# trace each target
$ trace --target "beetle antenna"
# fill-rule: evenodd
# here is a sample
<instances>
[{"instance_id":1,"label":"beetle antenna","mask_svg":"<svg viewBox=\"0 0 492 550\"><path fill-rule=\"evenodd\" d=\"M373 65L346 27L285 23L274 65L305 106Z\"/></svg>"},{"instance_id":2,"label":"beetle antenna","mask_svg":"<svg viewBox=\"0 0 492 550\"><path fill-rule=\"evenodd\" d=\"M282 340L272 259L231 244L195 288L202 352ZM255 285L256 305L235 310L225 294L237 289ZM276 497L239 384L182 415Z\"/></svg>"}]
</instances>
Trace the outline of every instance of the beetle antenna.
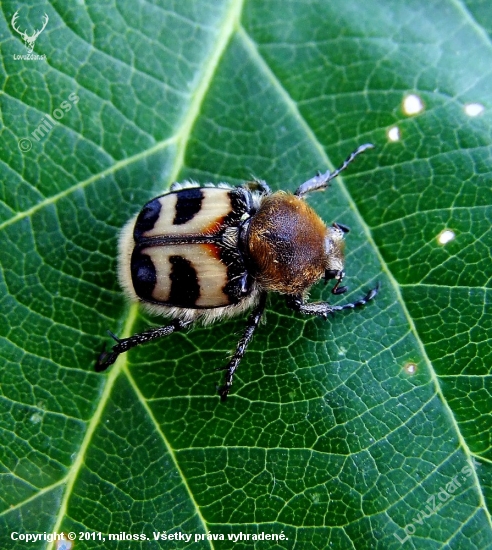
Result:
<instances>
[{"instance_id":1,"label":"beetle antenna","mask_svg":"<svg viewBox=\"0 0 492 550\"><path fill-rule=\"evenodd\" d=\"M107 331L107 332L112 339L118 343L121 343L121 339L116 336L112 331L108 330Z\"/></svg>"},{"instance_id":2,"label":"beetle antenna","mask_svg":"<svg viewBox=\"0 0 492 550\"><path fill-rule=\"evenodd\" d=\"M367 150L376 147L372 144L368 143L360 146L353 152L347 158L340 167L333 172L328 171L323 174L318 173L316 176L305 182L295 191L294 195L301 197L310 192L326 188L331 180L338 176L358 155Z\"/></svg>"}]
</instances>

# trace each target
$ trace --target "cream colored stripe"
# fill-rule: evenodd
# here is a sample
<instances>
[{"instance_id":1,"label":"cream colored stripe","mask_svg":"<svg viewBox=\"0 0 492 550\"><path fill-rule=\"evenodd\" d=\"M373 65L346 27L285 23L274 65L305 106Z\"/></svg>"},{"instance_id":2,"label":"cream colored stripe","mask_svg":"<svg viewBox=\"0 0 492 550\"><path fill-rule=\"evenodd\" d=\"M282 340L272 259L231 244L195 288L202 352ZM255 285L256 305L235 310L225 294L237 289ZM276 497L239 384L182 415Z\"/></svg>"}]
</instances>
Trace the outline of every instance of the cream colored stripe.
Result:
<instances>
[{"instance_id":1,"label":"cream colored stripe","mask_svg":"<svg viewBox=\"0 0 492 550\"><path fill-rule=\"evenodd\" d=\"M220 224L223 218L231 212L232 208L228 189L214 188L201 188L203 198L200 211L195 214L192 219L183 224L173 224L176 212L176 206L178 198L178 193L172 193L165 195L159 199L161 205L161 209L159 217L152 229L144 233L144 237L149 237L175 235L185 235L210 234L214 233L220 228Z\"/></svg>"},{"instance_id":2,"label":"cream colored stripe","mask_svg":"<svg viewBox=\"0 0 492 550\"><path fill-rule=\"evenodd\" d=\"M152 296L155 300L168 303L171 291L171 281L170 277L172 266L170 262L170 256L180 256L189 261L196 272L200 293L196 305L200 307L215 307L226 306L230 304L229 298L222 290L227 282L227 267L219 260L215 256L209 246L201 244L188 244L186 245L161 245L143 249L141 253L149 255L155 267L157 282Z\"/></svg>"}]
</instances>

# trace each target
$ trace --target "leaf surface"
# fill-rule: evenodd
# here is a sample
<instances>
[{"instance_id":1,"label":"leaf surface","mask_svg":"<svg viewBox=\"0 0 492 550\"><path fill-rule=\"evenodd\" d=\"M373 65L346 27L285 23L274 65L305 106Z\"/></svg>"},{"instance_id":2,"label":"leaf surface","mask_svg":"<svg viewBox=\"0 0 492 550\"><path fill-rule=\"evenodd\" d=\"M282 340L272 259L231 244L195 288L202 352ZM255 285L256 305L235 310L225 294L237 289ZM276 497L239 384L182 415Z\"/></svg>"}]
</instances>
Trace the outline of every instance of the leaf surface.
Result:
<instances>
[{"instance_id":1,"label":"leaf surface","mask_svg":"<svg viewBox=\"0 0 492 550\"><path fill-rule=\"evenodd\" d=\"M167 2L65 4L60 2L20 8L18 24L32 32L47 12L50 22L35 42L34 54L46 54L45 61L14 59L27 51L10 22L19 5L8 0L2 3L0 198L0 350L0 534L2 548L55 548L49 541L12 540L10 533L93 532L96 540L77 540L75 548L338 548L435 548L492 548L492 395L491 246L492 8L479 0L464 2L251 1ZM381 293L361 310L342 312L326 322L291 313L280 296L270 296L265 323L259 328L235 379L232 395L224 405L215 393L223 374L213 370L224 365L244 326L242 317L195 329L132 350L103 375L93 371L108 329L124 337L162 322L125 303L116 278L118 230L145 202L179 180L239 183L255 174L276 189L293 190L317 171L338 167L352 150L369 141L377 148L362 155L326 190L307 199L326 221L348 224L346 269L349 293L332 301L352 301L380 282ZM422 111L406 114L404 99L411 94L421 99ZM108 536L120 533L148 536L149 541L110 541ZM192 534L190 542L154 538L163 532ZM318 284L310 299L327 299L329 290ZM441 245L439 237L444 230L453 231L453 240ZM253 542L262 532L286 538ZM468 116L471 103L485 108L479 116ZM209 532L226 540L206 540ZM250 540L229 541L243 533Z\"/></svg>"}]
</instances>

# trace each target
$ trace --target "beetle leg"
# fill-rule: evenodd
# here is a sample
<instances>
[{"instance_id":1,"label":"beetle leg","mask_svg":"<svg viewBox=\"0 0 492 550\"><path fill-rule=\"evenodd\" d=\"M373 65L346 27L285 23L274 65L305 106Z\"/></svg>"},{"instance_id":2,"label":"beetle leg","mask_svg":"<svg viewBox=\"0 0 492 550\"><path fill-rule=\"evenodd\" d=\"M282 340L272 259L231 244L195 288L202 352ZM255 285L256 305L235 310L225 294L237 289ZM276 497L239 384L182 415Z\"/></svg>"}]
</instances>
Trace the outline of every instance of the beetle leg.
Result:
<instances>
[{"instance_id":1,"label":"beetle leg","mask_svg":"<svg viewBox=\"0 0 492 550\"><path fill-rule=\"evenodd\" d=\"M220 368L216 370L226 370L225 381L224 385L219 388L218 392L222 401L226 400L232 386L234 374L245 353L247 347L253 336L255 330L258 326L266 305L266 292L260 295L260 301L250 315L247 322L246 328L242 336L237 345L235 353L226 367Z\"/></svg>"},{"instance_id":2,"label":"beetle leg","mask_svg":"<svg viewBox=\"0 0 492 550\"><path fill-rule=\"evenodd\" d=\"M327 302L323 302L305 303L302 296L287 296L287 305L292 309L307 315L315 315L327 319L328 314L347 309L351 309L362 306L364 305L375 297L379 291L380 287L379 282L376 287L369 291L366 296L359 299L354 302L342 305L332 305Z\"/></svg>"},{"instance_id":3,"label":"beetle leg","mask_svg":"<svg viewBox=\"0 0 492 550\"><path fill-rule=\"evenodd\" d=\"M332 172L328 171L322 174L318 172L316 176L308 180L299 186L294 195L301 197L306 194L313 191L323 189L327 187L330 181L336 177L354 160L356 156L368 149L374 148L374 145L368 143L360 146L352 153L348 157L339 168Z\"/></svg>"},{"instance_id":4,"label":"beetle leg","mask_svg":"<svg viewBox=\"0 0 492 550\"><path fill-rule=\"evenodd\" d=\"M192 323L192 321L182 321L175 318L168 326L152 328L148 330L134 335L128 338L120 339L116 337L113 333L109 332L113 339L117 342L109 353L103 349L98 358L95 367L95 372L100 372L105 370L114 363L119 355L139 345L158 338L163 337L184 329Z\"/></svg>"},{"instance_id":5,"label":"beetle leg","mask_svg":"<svg viewBox=\"0 0 492 550\"><path fill-rule=\"evenodd\" d=\"M264 180L258 179L253 176L253 180L245 183L244 186L250 190L256 190L260 191L261 194L266 196L272 194L272 192L268 184Z\"/></svg>"}]
</instances>

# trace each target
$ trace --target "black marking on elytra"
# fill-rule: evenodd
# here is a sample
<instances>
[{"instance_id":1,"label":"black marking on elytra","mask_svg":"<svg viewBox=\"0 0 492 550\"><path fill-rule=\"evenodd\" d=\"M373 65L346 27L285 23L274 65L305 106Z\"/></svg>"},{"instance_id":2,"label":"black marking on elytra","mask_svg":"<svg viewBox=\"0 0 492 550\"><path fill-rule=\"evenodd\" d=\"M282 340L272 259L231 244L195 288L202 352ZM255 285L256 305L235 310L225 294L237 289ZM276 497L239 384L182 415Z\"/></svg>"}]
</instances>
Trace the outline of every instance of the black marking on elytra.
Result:
<instances>
[{"instance_id":1,"label":"black marking on elytra","mask_svg":"<svg viewBox=\"0 0 492 550\"><path fill-rule=\"evenodd\" d=\"M177 192L177 200L175 208L175 215L173 221L173 225L181 225L190 221L201 209L204 196L201 188L191 188L189 189L184 189Z\"/></svg>"},{"instance_id":2,"label":"black marking on elytra","mask_svg":"<svg viewBox=\"0 0 492 550\"><path fill-rule=\"evenodd\" d=\"M157 197L147 203L138 215L134 228L134 238L137 243L141 239L143 234L152 229L159 218L162 205L159 200L160 197Z\"/></svg>"},{"instance_id":3,"label":"black marking on elytra","mask_svg":"<svg viewBox=\"0 0 492 550\"><path fill-rule=\"evenodd\" d=\"M168 235L149 237L142 236L144 225L139 227L140 233L132 258L148 258L144 261L140 259L141 269L148 272L139 284L134 282L136 294L147 302L194 309L201 309L196 303L200 296L200 289L197 274L191 262L181 256L176 255L168 258L172 265L170 276L172 289L166 302L155 300L152 295L156 282L155 270L149 257L139 252L150 246L154 247L180 244L197 245L208 243L219 245L220 251L220 260L227 268L227 282L222 289L230 304L236 304L251 293L253 286L253 278L248 272L246 250L238 250L238 246L227 246L222 239L223 232L227 227L239 227L238 233L244 234L243 226L249 226L249 220L243 220L244 214L254 215L255 211L251 192L247 189L190 188L177 191L176 216L173 225L178 217L181 223L185 223L200 211L204 192L223 192L228 194L231 206L230 212L224 216L219 231L213 235ZM153 210L157 213L154 224L158 217L158 209L162 205L155 199L147 204L144 209ZM139 225L141 213L135 226ZM153 278L149 276L152 270Z\"/></svg>"},{"instance_id":4,"label":"black marking on elytra","mask_svg":"<svg viewBox=\"0 0 492 550\"><path fill-rule=\"evenodd\" d=\"M242 216L247 213L251 216L255 213L253 205L253 199L250 191L240 187L228 191L229 198L231 205L231 210L224 218L223 223L224 227L239 226L242 220Z\"/></svg>"},{"instance_id":5,"label":"black marking on elytra","mask_svg":"<svg viewBox=\"0 0 492 550\"><path fill-rule=\"evenodd\" d=\"M170 256L169 260L172 266L170 275L171 283L171 289L169 299L169 303L176 306L194 308L196 303L200 296L200 289L196 271L189 260L177 255Z\"/></svg>"},{"instance_id":6,"label":"black marking on elytra","mask_svg":"<svg viewBox=\"0 0 492 550\"><path fill-rule=\"evenodd\" d=\"M147 301L152 300L152 296L157 280L155 268L150 256L141 252L140 250L135 249L132 255L131 262L131 273L133 286L137 295L142 299Z\"/></svg>"}]
</instances>

